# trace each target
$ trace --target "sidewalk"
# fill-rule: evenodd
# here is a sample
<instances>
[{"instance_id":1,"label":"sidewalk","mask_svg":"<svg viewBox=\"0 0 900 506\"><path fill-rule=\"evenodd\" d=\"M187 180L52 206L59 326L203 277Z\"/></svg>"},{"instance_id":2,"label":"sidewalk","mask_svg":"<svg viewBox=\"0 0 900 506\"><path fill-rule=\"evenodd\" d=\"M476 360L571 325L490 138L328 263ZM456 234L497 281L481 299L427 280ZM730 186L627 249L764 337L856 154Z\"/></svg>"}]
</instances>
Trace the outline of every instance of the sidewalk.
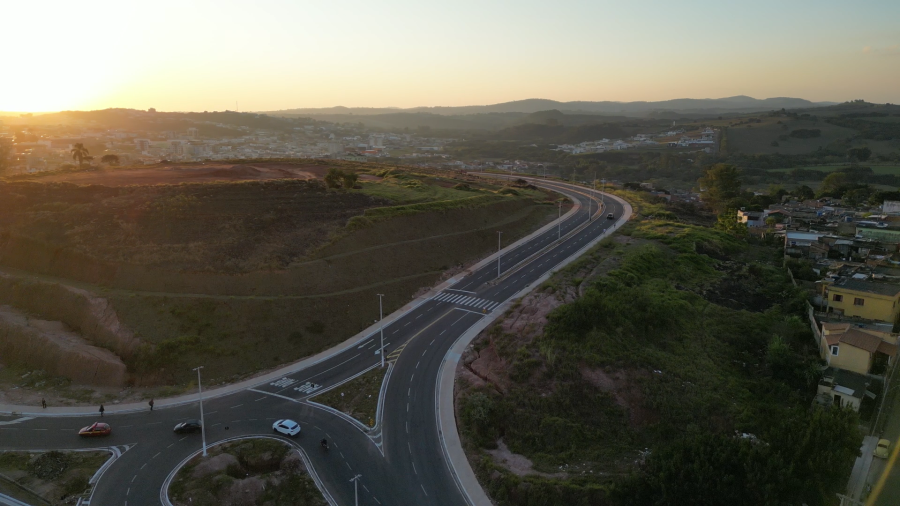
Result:
<instances>
[{"instance_id":1,"label":"sidewalk","mask_svg":"<svg viewBox=\"0 0 900 506\"><path fill-rule=\"evenodd\" d=\"M204 400L220 397L277 380L285 376L300 371L356 345L363 340L379 331L382 322L377 322L343 342L318 354L261 375L252 377L237 383L216 387L203 391ZM429 299L444 289L453 285L471 272L491 262L495 262L498 255L505 255L511 250L556 226L558 220L554 220L541 228L485 258L461 273L435 286L425 294L411 301L399 309L384 317L383 324L386 326L400 318L406 313ZM0 405L0 415L21 416L80 416L97 414L99 406L48 407L44 409L39 406L13 405ZM193 393L165 399L154 399L154 409L160 409L199 402L197 394ZM104 405L106 414L119 414L145 411L149 408L145 401L132 403ZM566 220L579 211L581 206L575 204L561 219Z\"/></svg>"},{"instance_id":2,"label":"sidewalk","mask_svg":"<svg viewBox=\"0 0 900 506\"><path fill-rule=\"evenodd\" d=\"M450 470L470 505L477 506L492 506L492 502L483 489L463 449L456 421L454 390L455 386L457 365L466 347L488 326L504 314L511 305L555 274L558 270L579 258L603 239L613 234L632 217L633 209L625 200L612 195L606 194L608 198L612 198L623 204L624 210L620 221L604 233L559 263L538 279L511 297L503 304L495 309L488 317L484 318L457 340L444 357L438 374L437 397L436 402L439 436Z\"/></svg>"}]
</instances>

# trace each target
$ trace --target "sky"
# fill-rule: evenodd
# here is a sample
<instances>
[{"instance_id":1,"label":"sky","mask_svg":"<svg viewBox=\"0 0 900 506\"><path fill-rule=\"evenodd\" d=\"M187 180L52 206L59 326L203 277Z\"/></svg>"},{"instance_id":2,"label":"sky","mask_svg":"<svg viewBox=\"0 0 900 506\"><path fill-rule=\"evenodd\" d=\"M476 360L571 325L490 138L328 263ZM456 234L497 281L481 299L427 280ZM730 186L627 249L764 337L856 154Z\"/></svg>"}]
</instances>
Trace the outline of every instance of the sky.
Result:
<instances>
[{"instance_id":1,"label":"sky","mask_svg":"<svg viewBox=\"0 0 900 506\"><path fill-rule=\"evenodd\" d=\"M234 110L265 111L305 107L399 107L481 105L524 99L644 101L748 95L758 98L787 96L819 101L865 100L879 103L900 101L900 0L691 1L457 0L452 2L328 0L191 0L140 2L85 0L79 3L52 1L5 3L0 21L0 47L5 48L0 66L0 111L37 112L121 107L173 111Z\"/></svg>"}]
</instances>

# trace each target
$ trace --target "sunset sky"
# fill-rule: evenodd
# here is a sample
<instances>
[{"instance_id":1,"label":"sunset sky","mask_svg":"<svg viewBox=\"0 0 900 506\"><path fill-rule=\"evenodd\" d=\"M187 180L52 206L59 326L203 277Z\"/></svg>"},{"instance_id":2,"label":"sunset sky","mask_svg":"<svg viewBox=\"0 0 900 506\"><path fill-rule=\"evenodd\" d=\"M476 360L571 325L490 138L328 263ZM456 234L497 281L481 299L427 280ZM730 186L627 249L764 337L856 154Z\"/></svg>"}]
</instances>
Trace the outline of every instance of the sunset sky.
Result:
<instances>
[{"instance_id":1,"label":"sunset sky","mask_svg":"<svg viewBox=\"0 0 900 506\"><path fill-rule=\"evenodd\" d=\"M0 21L0 43L4 49L0 87L0 111L47 111L120 107L174 111L233 109L237 100L242 111L331 106L397 107L487 104L529 98L635 101L748 95L759 98L789 96L819 101L863 100L900 103L900 1L680 1L479 1L429 2L399 0L310 2L298 0L224 0L132 2L87 0L76 4L59 1L6 3Z\"/></svg>"}]
</instances>

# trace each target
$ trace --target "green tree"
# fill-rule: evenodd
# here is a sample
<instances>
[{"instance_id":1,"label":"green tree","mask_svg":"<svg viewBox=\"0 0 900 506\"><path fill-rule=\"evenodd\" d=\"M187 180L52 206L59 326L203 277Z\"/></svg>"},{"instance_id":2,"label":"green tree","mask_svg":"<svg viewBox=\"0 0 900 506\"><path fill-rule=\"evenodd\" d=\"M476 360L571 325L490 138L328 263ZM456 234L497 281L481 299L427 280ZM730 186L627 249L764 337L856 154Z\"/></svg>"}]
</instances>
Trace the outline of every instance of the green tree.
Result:
<instances>
[{"instance_id":1,"label":"green tree","mask_svg":"<svg viewBox=\"0 0 900 506\"><path fill-rule=\"evenodd\" d=\"M698 181L700 188L704 192L702 198L713 210L720 213L726 209L731 201L740 196L742 182L739 169L733 165L720 163L706 169L703 175Z\"/></svg>"},{"instance_id":2,"label":"green tree","mask_svg":"<svg viewBox=\"0 0 900 506\"><path fill-rule=\"evenodd\" d=\"M323 178L325 183L328 188L340 188L344 177L344 173L340 170L335 168L330 168L326 175Z\"/></svg>"},{"instance_id":3,"label":"green tree","mask_svg":"<svg viewBox=\"0 0 900 506\"><path fill-rule=\"evenodd\" d=\"M796 196L799 200L809 200L815 198L815 193L809 186L805 185L801 185L793 190L792 195Z\"/></svg>"},{"instance_id":4,"label":"green tree","mask_svg":"<svg viewBox=\"0 0 900 506\"><path fill-rule=\"evenodd\" d=\"M79 166L83 165L85 159L89 156L89 152L83 143L76 143L71 151L73 160L78 160Z\"/></svg>"},{"instance_id":5,"label":"green tree","mask_svg":"<svg viewBox=\"0 0 900 506\"><path fill-rule=\"evenodd\" d=\"M101 162L114 166L118 166L120 162L119 156L114 154L106 154L101 158Z\"/></svg>"},{"instance_id":6,"label":"green tree","mask_svg":"<svg viewBox=\"0 0 900 506\"><path fill-rule=\"evenodd\" d=\"M739 236L746 236L748 232L748 228L746 224L742 223L737 220L737 211L734 209L727 209L719 214L714 228Z\"/></svg>"},{"instance_id":7,"label":"green tree","mask_svg":"<svg viewBox=\"0 0 900 506\"><path fill-rule=\"evenodd\" d=\"M824 180L819 189L819 196L839 197L846 191L854 186L855 184L850 175L844 172L831 172Z\"/></svg>"},{"instance_id":8,"label":"green tree","mask_svg":"<svg viewBox=\"0 0 900 506\"><path fill-rule=\"evenodd\" d=\"M863 147L861 148L852 148L847 151L847 155L851 160L855 160L863 162L868 160L871 156L872 152L868 147Z\"/></svg>"},{"instance_id":9,"label":"green tree","mask_svg":"<svg viewBox=\"0 0 900 506\"><path fill-rule=\"evenodd\" d=\"M346 189L353 189L359 179L358 173L353 172L344 172L341 177L342 186Z\"/></svg>"}]
</instances>

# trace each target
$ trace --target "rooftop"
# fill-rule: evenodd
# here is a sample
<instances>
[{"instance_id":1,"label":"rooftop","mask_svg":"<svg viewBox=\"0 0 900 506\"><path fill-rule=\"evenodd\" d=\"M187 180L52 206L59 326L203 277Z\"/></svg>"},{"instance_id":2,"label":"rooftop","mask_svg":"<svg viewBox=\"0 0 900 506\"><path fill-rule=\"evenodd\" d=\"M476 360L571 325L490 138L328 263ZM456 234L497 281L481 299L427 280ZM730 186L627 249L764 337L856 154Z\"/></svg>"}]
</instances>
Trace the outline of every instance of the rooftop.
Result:
<instances>
[{"instance_id":1,"label":"rooftop","mask_svg":"<svg viewBox=\"0 0 900 506\"><path fill-rule=\"evenodd\" d=\"M888 296L893 297L900 293L900 285L889 283L879 283L852 279L848 279L842 282L834 284L832 288L841 288L854 291Z\"/></svg>"}]
</instances>

